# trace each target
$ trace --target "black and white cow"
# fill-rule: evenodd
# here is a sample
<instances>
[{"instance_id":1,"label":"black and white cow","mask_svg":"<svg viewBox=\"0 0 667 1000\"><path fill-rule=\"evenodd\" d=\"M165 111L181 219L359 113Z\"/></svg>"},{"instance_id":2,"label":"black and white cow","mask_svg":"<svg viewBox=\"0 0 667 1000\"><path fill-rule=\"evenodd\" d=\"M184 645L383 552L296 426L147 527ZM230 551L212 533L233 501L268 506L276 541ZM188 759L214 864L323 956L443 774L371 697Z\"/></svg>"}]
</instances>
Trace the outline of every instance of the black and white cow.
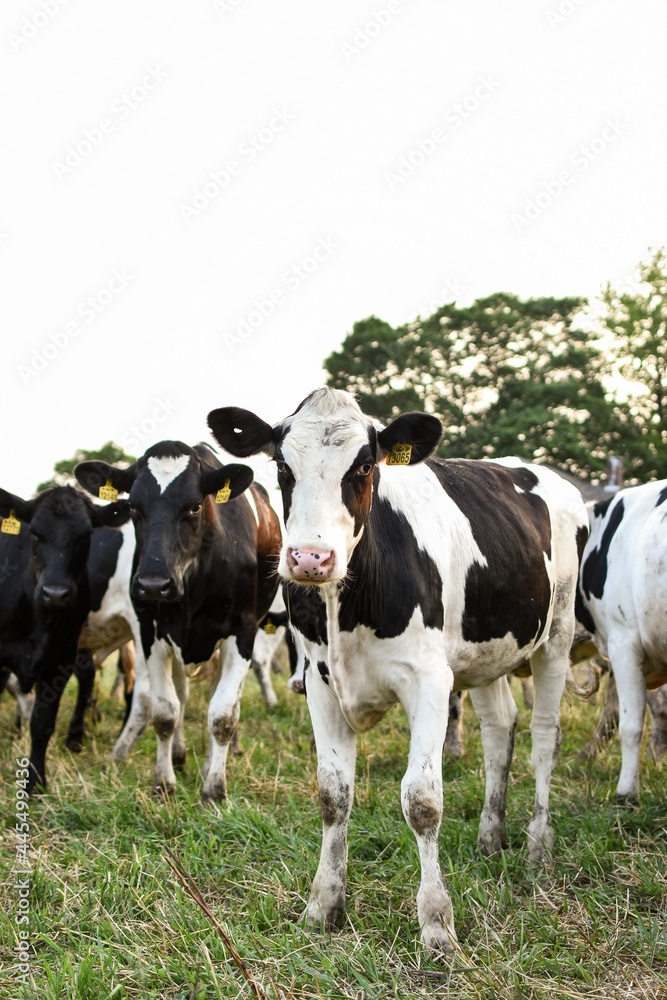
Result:
<instances>
[{"instance_id":1,"label":"black and white cow","mask_svg":"<svg viewBox=\"0 0 667 1000\"><path fill-rule=\"evenodd\" d=\"M55 725L61 693L74 670L80 671L84 680L68 738L73 746L80 739L87 696L85 685L88 674L78 656L78 644L86 618L113 575L122 535L115 529L130 517L127 501L98 507L86 495L70 487L55 487L28 501L0 489L0 515L3 519L0 537L0 566L3 570L0 585L0 664L17 677L21 691L26 694L35 687L35 701L30 720L31 744L28 792L32 792L36 784L46 787L45 753Z\"/></svg>"},{"instance_id":2,"label":"black and white cow","mask_svg":"<svg viewBox=\"0 0 667 1000\"><path fill-rule=\"evenodd\" d=\"M130 593L140 622L141 642L146 659L152 720L158 743L154 790L168 793L175 785L172 749L182 758L186 750L172 747L184 711L188 685L186 669L208 660L219 645L221 668L209 703L208 720L211 739L203 793L204 800L220 800L226 796L226 762L229 746L238 721L242 687L251 659L258 621L266 614L277 589L276 563L281 540L279 523L265 490L252 484L252 469L238 464L221 465L212 450L203 444L192 448L181 442L167 441L154 445L131 467L122 470L99 461L82 462L74 472L81 484L95 494L107 481L119 492L128 492L137 540ZM123 757L137 737L132 727L139 692L135 689L132 711L113 755Z\"/></svg>"},{"instance_id":3,"label":"black and white cow","mask_svg":"<svg viewBox=\"0 0 667 1000\"><path fill-rule=\"evenodd\" d=\"M618 491L611 500L598 502L590 508L590 534L582 560L576 606L577 618L591 633L598 651L610 660L617 688L619 708L619 731L622 753L622 765L616 792L618 802L635 803L639 794L639 754L644 725L647 692L667 682L667 479Z\"/></svg>"},{"instance_id":4,"label":"black and white cow","mask_svg":"<svg viewBox=\"0 0 667 1000\"><path fill-rule=\"evenodd\" d=\"M317 748L319 796L323 825L322 851L304 918L306 925L331 927L344 912L348 820L353 798L356 734L370 729L396 701L406 710L411 734L408 766L401 787L403 813L417 840L422 867L417 903L422 940L432 951L451 952L455 938L452 904L442 880L438 857L438 836L443 810L441 761L451 688L469 688L481 724L486 774L486 793L479 829L478 845L486 855L505 846L505 800L517 713L505 674L530 657L536 689L532 729L536 793L533 817L528 829L528 856L537 862L550 852L554 838L548 809L551 774L559 744L560 707L573 631L579 544L583 545L588 523L579 492L552 472L518 462L426 461L440 439L441 425L435 417L416 413L403 415L382 429L365 416L350 393L321 388L305 399L294 413L273 427L248 411L229 406L209 413L209 425L222 446L237 457L263 452L275 458L283 498L286 532L278 572L290 582L288 608L308 655L307 695Z\"/></svg>"}]
</instances>

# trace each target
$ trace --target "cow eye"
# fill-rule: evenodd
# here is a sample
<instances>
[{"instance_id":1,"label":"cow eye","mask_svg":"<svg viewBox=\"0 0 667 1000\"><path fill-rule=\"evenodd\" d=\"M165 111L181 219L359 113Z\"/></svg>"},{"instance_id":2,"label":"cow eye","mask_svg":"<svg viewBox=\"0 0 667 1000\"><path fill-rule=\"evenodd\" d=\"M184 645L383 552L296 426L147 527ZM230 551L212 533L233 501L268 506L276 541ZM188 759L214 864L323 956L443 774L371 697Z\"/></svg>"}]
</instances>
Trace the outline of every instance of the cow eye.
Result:
<instances>
[{"instance_id":1,"label":"cow eye","mask_svg":"<svg viewBox=\"0 0 667 1000\"><path fill-rule=\"evenodd\" d=\"M130 502L130 512L133 518L137 518L142 516L142 513L138 506Z\"/></svg>"},{"instance_id":2,"label":"cow eye","mask_svg":"<svg viewBox=\"0 0 667 1000\"><path fill-rule=\"evenodd\" d=\"M291 471L288 465L284 461L280 460L276 460L276 465L277 471L279 475L290 475Z\"/></svg>"},{"instance_id":3,"label":"cow eye","mask_svg":"<svg viewBox=\"0 0 667 1000\"><path fill-rule=\"evenodd\" d=\"M363 477L365 477L369 475L373 468L373 463L369 461L362 464L356 471L356 475Z\"/></svg>"},{"instance_id":4,"label":"cow eye","mask_svg":"<svg viewBox=\"0 0 667 1000\"><path fill-rule=\"evenodd\" d=\"M201 511L202 507L202 503L195 503L188 508L187 513L190 516L197 516Z\"/></svg>"}]
</instances>

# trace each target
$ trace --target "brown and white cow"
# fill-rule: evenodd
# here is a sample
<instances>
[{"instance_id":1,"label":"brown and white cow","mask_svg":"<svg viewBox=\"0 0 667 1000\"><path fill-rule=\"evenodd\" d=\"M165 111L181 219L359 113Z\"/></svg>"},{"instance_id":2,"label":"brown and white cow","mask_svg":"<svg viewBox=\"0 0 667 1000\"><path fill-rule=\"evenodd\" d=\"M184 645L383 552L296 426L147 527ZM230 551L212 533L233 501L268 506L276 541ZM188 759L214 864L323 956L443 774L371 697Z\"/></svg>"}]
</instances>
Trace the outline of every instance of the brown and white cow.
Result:
<instances>
[{"instance_id":1,"label":"brown and white cow","mask_svg":"<svg viewBox=\"0 0 667 1000\"><path fill-rule=\"evenodd\" d=\"M511 460L504 463L429 460L442 432L436 417L418 413L404 414L383 429L364 415L351 394L328 388L312 392L291 416L272 426L247 410L227 406L209 413L209 425L222 447L238 457L264 452L276 461L286 529L278 570L289 583L289 615L308 656L307 697L318 753L319 800L323 823L322 853L304 917L306 925L332 927L344 912L348 821L353 798L357 733L368 730L398 701L407 714L411 734L408 766L401 785L403 813L417 840L422 867L417 905L423 943L436 952L451 952L455 938L452 903L442 880L438 856L438 835L443 813L442 755L450 690L468 688L481 723L487 791L479 827L479 847L486 855L505 846L505 801L517 713L505 674L530 657L535 686L532 732L536 791L533 817L528 828L528 857L539 862L552 850L553 832L549 814L550 779L559 744L560 705L573 633L578 554L587 532L586 513L578 491L550 471Z\"/></svg>"}]
</instances>

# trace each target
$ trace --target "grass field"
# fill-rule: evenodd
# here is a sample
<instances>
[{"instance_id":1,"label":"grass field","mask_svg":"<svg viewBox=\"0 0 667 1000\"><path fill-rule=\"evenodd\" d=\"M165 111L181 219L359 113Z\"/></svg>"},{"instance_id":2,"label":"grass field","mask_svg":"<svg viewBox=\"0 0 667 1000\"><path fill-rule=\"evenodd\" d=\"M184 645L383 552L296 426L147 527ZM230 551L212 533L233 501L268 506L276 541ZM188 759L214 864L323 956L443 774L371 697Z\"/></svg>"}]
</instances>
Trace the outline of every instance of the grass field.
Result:
<instances>
[{"instance_id":1,"label":"grass field","mask_svg":"<svg viewBox=\"0 0 667 1000\"><path fill-rule=\"evenodd\" d=\"M552 813L557 838L552 869L535 874L527 868L524 839L532 803L529 714L521 707L508 804L509 851L486 861L476 855L477 824L483 795L481 748L474 712L466 706L467 753L461 761L444 760L445 812L440 838L441 863L453 901L461 954L452 964L439 964L420 950L416 917L417 849L400 811L399 786L407 756L407 737L402 713L397 708L359 742L356 795L350 827L347 923L338 934L309 935L296 924L317 865L320 835L313 750L306 701L287 692L284 675L276 681L280 707L268 715L253 677L247 680L240 721L244 755L229 759L229 804L219 809L200 806L201 768L206 751L205 690L194 682L187 716L188 762L174 797L166 804L151 799L154 735L146 733L127 764L109 765L105 757L121 724L121 707L107 696L111 671L101 692L102 723L90 727L84 752L74 757L63 748L73 689L67 688L49 755L50 792L30 805L31 873L29 901L31 987L18 983L14 947L17 941L14 826L15 759L27 753L29 740L12 735L14 704L6 695L0 702L0 741L3 771L1 999L102 1000L109 998L201 1000L214 997L451 998L667 998L667 793L664 773L644 754L640 808L618 811L612 803L620 756L616 742L591 763L578 763L576 753L593 734L597 707L563 703L563 743L553 782ZM244 964L247 979L211 919L195 904L167 863L167 846L180 860Z\"/></svg>"}]
</instances>

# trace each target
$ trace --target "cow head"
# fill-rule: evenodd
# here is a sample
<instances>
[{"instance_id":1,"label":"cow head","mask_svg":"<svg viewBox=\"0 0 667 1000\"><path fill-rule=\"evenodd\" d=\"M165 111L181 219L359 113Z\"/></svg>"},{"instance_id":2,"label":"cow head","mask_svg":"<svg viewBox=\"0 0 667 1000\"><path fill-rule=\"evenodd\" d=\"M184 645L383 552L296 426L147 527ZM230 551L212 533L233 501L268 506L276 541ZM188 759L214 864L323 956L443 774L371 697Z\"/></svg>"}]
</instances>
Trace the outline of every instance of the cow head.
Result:
<instances>
[{"instance_id":1,"label":"cow head","mask_svg":"<svg viewBox=\"0 0 667 1000\"><path fill-rule=\"evenodd\" d=\"M275 460L283 499L286 534L278 571L286 579L309 584L324 584L343 580L347 573L349 560L366 524L371 506L377 465L389 457L396 459L397 464L413 464L427 458L435 448L442 432L440 421L435 417L420 413L410 413L397 418L385 428L378 427L362 412L351 394L330 388L318 389L304 400L294 414L272 427L247 410L231 407L214 410L208 416L209 426L222 447L241 458L263 451Z\"/></svg>"},{"instance_id":2,"label":"cow head","mask_svg":"<svg viewBox=\"0 0 667 1000\"><path fill-rule=\"evenodd\" d=\"M120 469L99 461L82 462L76 467L75 474L80 484L94 494L107 484L128 495L137 538L134 575L131 584L131 597L141 603L168 603L176 601L183 596L185 575L211 533L220 530L213 497L221 503L229 501L240 495L252 483L253 473L249 467L236 464L220 466L212 452L205 445L194 449L181 442L163 441L153 446L129 468Z\"/></svg>"},{"instance_id":3,"label":"cow head","mask_svg":"<svg viewBox=\"0 0 667 1000\"><path fill-rule=\"evenodd\" d=\"M85 494L71 487L55 487L27 501L4 490L0 490L0 516L4 519L14 517L25 526L18 529L30 531L31 563L35 582L34 599L39 607L70 607L77 602L80 586L85 574L93 528L106 526L119 527L129 519L129 504L125 501L97 507Z\"/></svg>"}]
</instances>

